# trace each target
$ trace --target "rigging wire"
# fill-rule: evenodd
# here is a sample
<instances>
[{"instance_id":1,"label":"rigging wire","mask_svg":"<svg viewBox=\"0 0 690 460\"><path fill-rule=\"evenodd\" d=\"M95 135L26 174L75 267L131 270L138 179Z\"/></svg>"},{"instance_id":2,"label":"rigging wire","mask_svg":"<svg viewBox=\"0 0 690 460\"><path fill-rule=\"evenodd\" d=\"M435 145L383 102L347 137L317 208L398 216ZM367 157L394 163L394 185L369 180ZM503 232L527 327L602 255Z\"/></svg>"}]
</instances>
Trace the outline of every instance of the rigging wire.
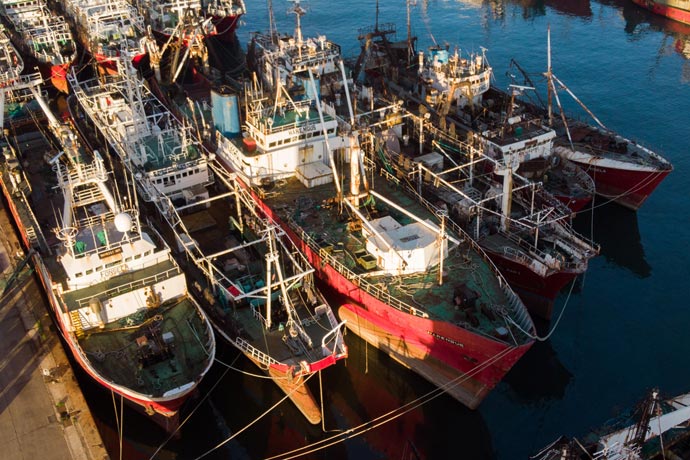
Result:
<instances>
[{"instance_id":1,"label":"rigging wire","mask_svg":"<svg viewBox=\"0 0 690 460\"><path fill-rule=\"evenodd\" d=\"M256 378L271 380L282 379L289 379L286 377L274 377L263 375L251 373L235 367L222 361L216 357L215 360L217 362L221 365L227 368L242 374Z\"/></svg>"},{"instance_id":2,"label":"rigging wire","mask_svg":"<svg viewBox=\"0 0 690 460\"><path fill-rule=\"evenodd\" d=\"M113 389L111 387L111 394L114 412L116 425L118 434L119 446L119 456L120 460L122 459L122 443L123 439L121 426L120 419L117 408L117 404L115 400L115 394Z\"/></svg>"},{"instance_id":3,"label":"rigging wire","mask_svg":"<svg viewBox=\"0 0 690 460\"><path fill-rule=\"evenodd\" d=\"M295 385L292 390L270 407L238 431L197 457L193 460L198 460L205 457L209 454L218 449L232 440L248 429L263 418L292 395L301 385ZM302 385L306 385L307 381L316 374L312 373L304 381Z\"/></svg>"},{"instance_id":4,"label":"rigging wire","mask_svg":"<svg viewBox=\"0 0 690 460\"><path fill-rule=\"evenodd\" d=\"M216 387L224 378L228 371L231 367L225 369L223 373L210 389L192 410L182 422L178 426L159 446L156 450L151 456L149 460L153 460L155 457L161 450L175 435L182 427L185 424L212 393ZM238 353L233 360L233 364L241 354L242 353Z\"/></svg>"},{"instance_id":5,"label":"rigging wire","mask_svg":"<svg viewBox=\"0 0 690 460\"><path fill-rule=\"evenodd\" d=\"M505 315L505 318L519 330L524 334L531 338L540 342L544 342L550 338L557 328L562 318L571 297L572 292L576 282L576 278L575 277L571 283L569 291L562 309L553 326L546 336L541 337L536 334L532 334L526 331L518 324L508 315Z\"/></svg>"},{"instance_id":6,"label":"rigging wire","mask_svg":"<svg viewBox=\"0 0 690 460\"><path fill-rule=\"evenodd\" d=\"M271 460L280 459L287 460L318 451L344 441L353 437L361 435L371 430L402 416L407 413L435 399L443 394L450 388L462 383L469 378L483 370L512 352L516 348L506 348L495 355L488 360L476 366L467 373L463 374L448 382L439 386L418 398L362 424L344 431L336 435L330 437L276 456L269 457L264 460Z\"/></svg>"}]
</instances>

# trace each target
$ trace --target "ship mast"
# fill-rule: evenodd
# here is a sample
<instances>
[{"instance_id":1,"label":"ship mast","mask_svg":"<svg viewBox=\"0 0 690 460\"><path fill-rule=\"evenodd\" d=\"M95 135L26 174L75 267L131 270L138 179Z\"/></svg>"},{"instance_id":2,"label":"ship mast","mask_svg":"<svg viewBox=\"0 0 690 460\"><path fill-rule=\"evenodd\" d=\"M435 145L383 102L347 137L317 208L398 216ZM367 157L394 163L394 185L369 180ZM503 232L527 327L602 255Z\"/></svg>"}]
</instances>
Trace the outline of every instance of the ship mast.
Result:
<instances>
[{"instance_id":1,"label":"ship mast","mask_svg":"<svg viewBox=\"0 0 690 460\"><path fill-rule=\"evenodd\" d=\"M551 63L551 55L550 32L550 26L548 26L547 45L547 70L546 74L547 82L547 102L548 118L549 126L552 127L553 125L552 102L552 79L553 79Z\"/></svg>"},{"instance_id":2,"label":"ship mast","mask_svg":"<svg viewBox=\"0 0 690 460\"><path fill-rule=\"evenodd\" d=\"M267 0L268 5L269 25L269 32L271 39L272 43L276 44L278 35L275 22L272 0Z\"/></svg>"},{"instance_id":3,"label":"ship mast","mask_svg":"<svg viewBox=\"0 0 690 460\"><path fill-rule=\"evenodd\" d=\"M306 10L300 6L300 0L289 0L295 4L288 12L290 13L294 13L296 17L296 23L295 34L294 34L297 45L301 48L302 41L301 22L301 17L306 14Z\"/></svg>"},{"instance_id":4,"label":"ship mast","mask_svg":"<svg viewBox=\"0 0 690 460\"><path fill-rule=\"evenodd\" d=\"M414 51L412 43L411 26L411 0L407 0L406 4L407 20L407 45L408 49L407 56L407 65L409 66L411 65L411 61L414 55ZM377 15L378 13L378 2L377 4Z\"/></svg>"}]
</instances>

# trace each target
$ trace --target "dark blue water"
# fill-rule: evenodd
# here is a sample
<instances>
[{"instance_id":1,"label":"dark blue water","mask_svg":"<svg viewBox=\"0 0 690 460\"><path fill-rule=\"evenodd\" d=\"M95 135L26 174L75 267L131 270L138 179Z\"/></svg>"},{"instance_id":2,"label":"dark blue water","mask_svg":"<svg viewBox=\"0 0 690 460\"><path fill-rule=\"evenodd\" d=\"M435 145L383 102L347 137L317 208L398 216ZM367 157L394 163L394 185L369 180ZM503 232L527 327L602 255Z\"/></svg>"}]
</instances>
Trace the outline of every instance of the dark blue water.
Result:
<instances>
[{"instance_id":1,"label":"dark blue water","mask_svg":"<svg viewBox=\"0 0 690 460\"><path fill-rule=\"evenodd\" d=\"M478 409L471 412L449 397L442 395L384 424L304 458L352 459L405 458L415 449L421 458L525 459L561 434L581 436L635 403L655 386L668 396L690 391L690 299L690 229L689 170L690 122L690 29L647 13L626 0L501 1L497 0L417 1L412 10L412 30L419 37L418 50L437 42L473 52L485 47L499 86L507 86L510 58L516 58L523 68L536 74L545 70L547 26L551 28L554 73L608 126L657 150L673 162L675 170L636 214L610 204L578 217L575 224L582 233L592 233L603 249L568 300L563 294L556 305L556 315L566 306L562 318L550 340L536 344ZM370 421L434 390L432 386L349 334L350 356L346 363L324 371L322 385L325 402L325 428L307 426L292 405L285 403L206 458L266 458L286 452ZM268 381L217 365L202 386L202 396L220 379L219 384L182 429L181 439L168 442L158 458L197 458L253 421L283 395ZM374 0L311 0L302 24L305 35L323 34L340 43L346 56L358 54L357 29L375 23ZM125 433L135 450L151 453L166 437L137 415L129 413L125 420ZM246 2L249 10L239 34L243 42L252 30L267 30L266 2ZM379 21L397 23L400 38L405 37L405 0L381 0ZM288 2L273 0L278 30L292 31L295 17L287 15ZM112 403L94 396L97 416L104 427L114 426ZM241 356L233 366L253 374L259 372ZM233 362L237 353L228 348L219 355L224 362ZM577 105L563 93L562 103L575 111ZM316 395L321 391L317 376L310 383Z\"/></svg>"}]
</instances>

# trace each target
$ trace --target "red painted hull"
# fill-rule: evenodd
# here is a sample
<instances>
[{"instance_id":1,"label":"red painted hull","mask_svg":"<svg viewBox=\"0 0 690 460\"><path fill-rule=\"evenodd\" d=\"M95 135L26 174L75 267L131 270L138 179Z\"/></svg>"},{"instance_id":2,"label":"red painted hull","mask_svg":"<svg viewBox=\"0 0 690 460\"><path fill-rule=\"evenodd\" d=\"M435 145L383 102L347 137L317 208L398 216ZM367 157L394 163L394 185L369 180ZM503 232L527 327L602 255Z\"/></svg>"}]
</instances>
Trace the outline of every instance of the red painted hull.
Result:
<instances>
[{"instance_id":1,"label":"red painted hull","mask_svg":"<svg viewBox=\"0 0 690 460\"><path fill-rule=\"evenodd\" d=\"M572 160L584 169L594 181L597 194L613 201L632 210L637 210L671 171L670 169L657 171L643 171L611 168L580 162L576 160Z\"/></svg>"},{"instance_id":2,"label":"red painted hull","mask_svg":"<svg viewBox=\"0 0 690 460\"><path fill-rule=\"evenodd\" d=\"M567 206L571 211L575 213L579 212L592 202L592 197L575 198L568 196L558 195L554 195L557 199Z\"/></svg>"},{"instance_id":3,"label":"red painted hull","mask_svg":"<svg viewBox=\"0 0 690 460\"><path fill-rule=\"evenodd\" d=\"M54 87L59 91L65 94L69 94L69 89L67 81L67 73L69 69L70 64L63 64L61 65L52 65L50 69L50 80Z\"/></svg>"},{"instance_id":4,"label":"red painted hull","mask_svg":"<svg viewBox=\"0 0 690 460\"><path fill-rule=\"evenodd\" d=\"M636 4L655 13L680 22L686 24L690 25L690 6L688 2L684 2L677 0L631 0Z\"/></svg>"},{"instance_id":5,"label":"red painted hull","mask_svg":"<svg viewBox=\"0 0 690 460\"><path fill-rule=\"evenodd\" d=\"M214 16L212 19L212 23L214 24L216 31L213 36L218 38L222 41L232 41L234 36L235 31L239 23L240 15L231 15L227 16Z\"/></svg>"},{"instance_id":6,"label":"red painted hull","mask_svg":"<svg viewBox=\"0 0 690 460\"><path fill-rule=\"evenodd\" d=\"M117 61L107 56L100 54L95 54L94 57L99 66L99 70L104 74L109 75L118 75ZM132 63L136 69L139 64L146 55L147 54L136 54L132 59Z\"/></svg>"},{"instance_id":7,"label":"red painted hull","mask_svg":"<svg viewBox=\"0 0 690 460\"><path fill-rule=\"evenodd\" d=\"M178 412L185 400L192 394L192 390L178 397L165 400L153 400L132 392L125 391L121 388L103 379L92 367L85 358L82 351L75 338L67 326L62 320L62 305L52 288L52 278L39 254L35 253L32 258L34 268L40 280L48 299L61 335L65 340L72 356L82 369L103 387L119 395L146 414L157 414L162 417L154 417L155 421L165 429L171 432L177 428ZM0 178L0 182L5 200L19 230L21 240L26 250L30 249L29 239L11 194L4 181Z\"/></svg>"},{"instance_id":8,"label":"red painted hull","mask_svg":"<svg viewBox=\"0 0 690 460\"><path fill-rule=\"evenodd\" d=\"M561 290L575 279L578 273L563 270L552 274L546 277L542 277L529 268L503 256L503 254L490 251L484 248L487 254L513 289L522 299L531 315L547 320L551 320L553 303Z\"/></svg>"},{"instance_id":9,"label":"red painted hull","mask_svg":"<svg viewBox=\"0 0 690 460\"><path fill-rule=\"evenodd\" d=\"M470 408L476 408L483 399L532 345L532 340L520 346L510 346L486 336L481 336L450 322L434 320L409 314L395 308L359 287L340 273L332 266L324 262L318 252L314 250L273 212L256 194L255 199L264 212L282 225L290 237L315 269L318 278L339 293L347 297L353 304L341 309L341 318L349 312L357 319L345 324L350 329L356 328L356 323L363 325L360 332L364 338L380 348L392 357L439 386L447 385L446 391ZM395 345L382 346L382 340Z\"/></svg>"}]
</instances>

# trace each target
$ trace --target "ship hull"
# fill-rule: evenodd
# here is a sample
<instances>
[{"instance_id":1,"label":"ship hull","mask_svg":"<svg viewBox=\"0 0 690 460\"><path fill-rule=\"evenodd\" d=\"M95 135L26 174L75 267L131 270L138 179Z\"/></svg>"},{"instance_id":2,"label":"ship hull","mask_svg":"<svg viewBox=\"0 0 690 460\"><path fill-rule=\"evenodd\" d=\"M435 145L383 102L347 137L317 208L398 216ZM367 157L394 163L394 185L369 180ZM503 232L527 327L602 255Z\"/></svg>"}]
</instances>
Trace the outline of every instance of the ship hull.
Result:
<instances>
[{"instance_id":1,"label":"ship hull","mask_svg":"<svg viewBox=\"0 0 690 460\"><path fill-rule=\"evenodd\" d=\"M641 7L651 11L655 13L680 22L686 24L690 25L690 3L686 0L633 0L633 2Z\"/></svg>"},{"instance_id":2,"label":"ship hull","mask_svg":"<svg viewBox=\"0 0 690 460\"><path fill-rule=\"evenodd\" d=\"M434 320L406 313L381 300L358 286L355 280L348 279L327 262L273 212L259 197L254 197L264 212L281 225L315 269L315 275L323 282L338 293L347 297L352 304L340 311L342 319L350 319L345 326L363 338L436 385L442 386L450 395L470 408L475 409L486 396L531 346L533 341L517 346L511 346L503 342L473 333L450 322ZM358 321L364 326L358 328L351 324ZM392 345L384 347L384 341L388 341Z\"/></svg>"},{"instance_id":3,"label":"ship hull","mask_svg":"<svg viewBox=\"0 0 690 460\"><path fill-rule=\"evenodd\" d=\"M570 158L585 170L594 181L597 195L604 197L632 210L638 210L649 196L664 179L669 174L670 170L660 170L647 168L631 169L626 168L622 165L617 165L613 162L600 161L589 156L582 158Z\"/></svg>"},{"instance_id":4,"label":"ship hull","mask_svg":"<svg viewBox=\"0 0 690 460\"><path fill-rule=\"evenodd\" d=\"M67 73L71 64L51 64L49 70L50 80L53 86L59 91L65 94L69 94L69 89L67 79Z\"/></svg>"},{"instance_id":5,"label":"ship hull","mask_svg":"<svg viewBox=\"0 0 690 460\"><path fill-rule=\"evenodd\" d=\"M51 310L59 331L73 358L85 372L99 384L107 390L122 397L138 410L149 415L153 415L153 420L164 429L169 432L176 431L178 424L178 413L181 406L197 387L191 387L186 391L170 398L161 398L151 399L110 382L105 379L90 365L70 328L62 312L61 302L52 288L53 282L52 277L42 258L38 253L34 253L32 257L33 265L48 299ZM0 177L0 185L2 189L4 199L20 234L20 238L26 250L30 250L29 238L11 193L4 181Z\"/></svg>"},{"instance_id":6,"label":"ship hull","mask_svg":"<svg viewBox=\"0 0 690 460\"><path fill-rule=\"evenodd\" d=\"M241 15L218 16L212 16L211 20L214 26L213 32L202 35L205 40L211 37L214 37L223 42L230 42L235 40L235 32ZM171 39L171 34L167 31L156 28L151 30L158 44L163 45ZM184 45L187 46L186 39Z\"/></svg>"},{"instance_id":7,"label":"ship hull","mask_svg":"<svg viewBox=\"0 0 690 460\"><path fill-rule=\"evenodd\" d=\"M339 359L345 358L345 356L337 358L331 355L308 365L308 369L296 369L286 363L275 362L268 367L257 358L257 354L252 353L246 346L242 346L228 335L226 329L222 327L220 322L212 320L213 327L227 343L238 349L259 368L263 370L272 380L289 398L311 424L319 424L322 419L322 412L319 404L305 382L312 373L322 370L334 364Z\"/></svg>"},{"instance_id":8,"label":"ship hull","mask_svg":"<svg viewBox=\"0 0 690 460\"><path fill-rule=\"evenodd\" d=\"M532 317L538 317L547 321L551 319L554 301L562 289L574 280L578 274L571 271L562 270L543 277L536 273L528 267L505 257L501 254L484 248L486 253L525 304Z\"/></svg>"},{"instance_id":9,"label":"ship hull","mask_svg":"<svg viewBox=\"0 0 690 460\"><path fill-rule=\"evenodd\" d=\"M289 398L311 424L318 424L322 420L320 407L312 393L305 383L305 378L301 376L293 377L291 373L277 366L271 366L265 372ZM245 354L254 364L261 368L262 364L251 356L247 354Z\"/></svg>"},{"instance_id":10,"label":"ship hull","mask_svg":"<svg viewBox=\"0 0 690 460\"><path fill-rule=\"evenodd\" d=\"M557 199L567 206L571 211L575 213L579 212L592 202L592 196L582 197L576 197L561 195L554 195Z\"/></svg>"},{"instance_id":11,"label":"ship hull","mask_svg":"<svg viewBox=\"0 0 690 460\"><path fill-rule=\"evenodd\" d=\"M234 40L234 35L241 15L227 15L225 16L212 16L212 22L215 27L215 33L212 35L225 42L229 42Z\"/></svg>"},{"instance_id":12,"label":"ship hull","mask_svg":"<svg viewBox=\"0 0 690 460\"><path fill-rule=\"evenodd\" d=\"M501 359L494 364L497 368L488 368L492 376L487 376L484 371L476 372L468 371L460 372L457 367L448 363L448 357L437 357L440 346L439 341L428 341L428 333L423 330L416 330L412 324L398 325L390 317L353 304L347 304L340 307L338 313L348 329L404 366L423 377L471 409L476 409L511 366L527 351L530 345L498 351L496 355L501 355ZM482 364L467 363L472 367L482 368ZM500 368L507 365L506 369Z\"/></svg>"}]
</instances>

